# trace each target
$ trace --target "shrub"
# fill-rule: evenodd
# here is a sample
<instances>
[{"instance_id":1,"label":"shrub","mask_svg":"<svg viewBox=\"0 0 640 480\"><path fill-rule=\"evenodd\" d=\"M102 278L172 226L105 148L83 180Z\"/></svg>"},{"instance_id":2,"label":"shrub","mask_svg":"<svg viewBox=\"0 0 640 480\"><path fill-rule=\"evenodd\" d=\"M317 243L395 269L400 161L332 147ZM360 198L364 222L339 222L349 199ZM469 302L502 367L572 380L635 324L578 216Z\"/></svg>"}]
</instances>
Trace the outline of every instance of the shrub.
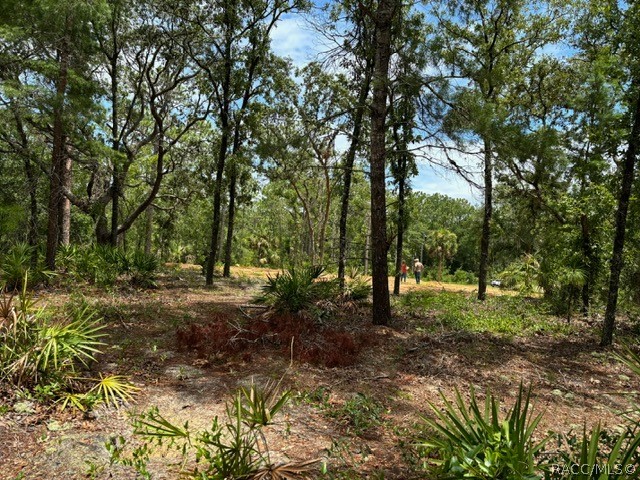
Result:
<instances>
[{"instance_id":1,"label":"shrub","mask_svg":"<svg viewBox=\"0 0 640 480\"><path fill-rule=\"evenodd\" d=\"M268 276L267 282L262 288L262 295L256 299L257 302L267 305L274 311L278 313L297 313L310 308L318 301L335 298L337 294L337 284L335 280L321 279L324 268L320 266L309 266L298 269L293 268L273 276Z\"/></svg>"},{"instance_id":2,"label":"shrub","mask_svg":"<svg viewBox=\"0 0 640 480\"><path fill-rule=\"evenodd\" d=\"M634 421L625 431L619 434L611 435L598 424L588 435L585 430L579 440L573 435L558 435L558 447L568 446L568 450L560 450L543 465L545 480L589 480L593 479L628 480L640 478L640 432L635 431L638 426Z\"/></svg>"},{"instance_id":3,"label":"shrub","mask_svg":"<svg viewBox=\"0 0 640 480\"><path fill-rule=\"evenodd\" d=\"M120 249L109 246L98 245L85 248L80 248L73 246L63 248L60 252L60 266L67 274L76 279L80 279L104 287L112 286L123 276L127 276L128 281L133 285L147 288L155 286L155 278L160 263L154 255L148 255L141 251L135 251L128 256Z\"/></svg>"},{"instance_id":4,"label":"shrub","mask_svg":"<svg viewBox=\"0 0 640 480\"><path fill-rule=\"evenodd\" d=\"M143 251L135 251L130 258L129 262L131 278L131 281L134 285L146 288L157 286L155 282L157 271L159 267L159 260L153 255L144 253Z\"/></svg>"},{"instance_id":5,"label":"shrub","mask_svg":"<svg viewBox=\"0 0 640 480\"><path fill-rule=\"evenodd\" d=\"M434 475L440 478L463 479L467 478L482 479L537 479L535 455L540 452L546 441L534 442L533 435L542 415L533 416L530 400L530 390L525 392L521 384L516 402L504 420L500 418L500 409L499 402L492 394L487 394L483 408L479 405L473 388L468 406L457 389L454 404L441 395L445 405L444 412L430 403L435 419L424 417L424 422L437 434L433 439L420 442L422 448L433 450L438 458L429 460L434 467Z\"/></svg>"},{"instance_id":6,"label":"shrub","mask_svg":"<svg viewBox=\"0 0 640 480\"><path fill-rule=\"evenodd\" d=\"M27 289L27 277L25 277L18 304L14 304L15 297L0 290L0 381L15 387L33 391L43 400L62 400L62 406L73 405L84 410L97 402L103 401L109 404L130 399L136 388L117 376L103 377L96 379L79 377L79 366L87 367L95 358L103 344L101 338L105 336L100 319L86 306L76 309L69 317L53 318L42 309L37 309Z\"/></svg>"}]
</instances>

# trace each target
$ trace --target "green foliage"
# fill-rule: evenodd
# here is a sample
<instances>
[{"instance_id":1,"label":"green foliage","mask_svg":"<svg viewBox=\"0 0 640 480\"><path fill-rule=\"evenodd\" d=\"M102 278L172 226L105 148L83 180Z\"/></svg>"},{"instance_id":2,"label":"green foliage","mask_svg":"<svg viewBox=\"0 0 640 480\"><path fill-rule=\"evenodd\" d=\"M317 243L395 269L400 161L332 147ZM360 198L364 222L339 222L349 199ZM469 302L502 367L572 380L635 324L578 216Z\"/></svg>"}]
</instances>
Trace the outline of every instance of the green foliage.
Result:
<instances>
[{"instance_id":1,"label":"green foliage","mask_svg":"<svg viewBox=\"0 0 640 480\"><path fill-rule=\"evenodd\" d=\"M27 280L25 277L17 305L14 295L0 291L0 381L15 387L33 390L37 397L45 401L61 400L63 409L70 404L84 410L100 401L117 406L117 402L129 400L136 389L121 377L117 376L102 377L98 380L78 377L79 366L87 367L95 358L104 344L101 340L104 336L101 320L85 305L75 309L68 316L52 317L43 309L37 309L27 289Z\"/></svg>"},{"instance_id":2,"label":"green foliage","mask_svg":"<svg viewBox=\"0 0 640 480\"><path fill-rule=\"evenodd\" d=\"M612 436L598 424L588 435L585 429L579 442L575 436L565 435L559 438L559 445L565 444L569 447L568 451L561 451L545 465L544 480L630 480L640 478L640 430L634 421L624 432Z\"/></svg>"},{"instance_id":3,"label":"green foliage","mask_svg":"<svg viewBox=\"0 0 640 480\"><path fill-rule=\"evenodd\" d=\"M269 382L262 388L256 388L253 384L248 388L242 386L239 390L242 400L240 404L241 414L244 420L250 427L261 426L265 426L271 423L275 415L283 408L290 398L290 391L279 393L279 382Z\"/></svg>"},{"instance_id":4,"label":"green foliage","mask_svg":"<svg viewBox=\"0 0 640 480\"><path fill-rule=\"evenodd\" d=\"M156 286L155 280L157 271L159 267L159 260L153 255L144 253L143 251L135 251L131 256L129 260L131 278L131 282L135 285L147 288Z\"/></svg>"},{"instance_id":5,"label":"green foliage","mask_svg":"<svg viewBox=\"0 0 640 480\"><path fill-rule=\"evenodd\" d=\"M478 301L474 296L469 296L462 293L446 292L414 291L400 297L399 302L400 308L417 315L423 315L427 312L432 312L440 325L455 330L463 330L475 332L488 332L515 335L529 334L537 332L559 333L568 332L570 327L556 318L549 315L546 304L541 299L526 299L521 297L504 295L498 296L490 296L483 302Z\"/></svg>"},{"instance_id":6,"label":"green foliage","mask_svg":"<svg viewBox=\"0 0 640 480\"><path fill-rule=\"evenodd\" d=\"M504 419L501 418L499 401L491 394L487 393L483 407L479 404L473 387L470 393L470 400L468 404L456 388L455 404L441 394L445 406L443 410L430 403L435 419L424 417L424 422L435 432L435 436L431 439L420 442L421 447L431 450L438 457L429 460L434 467L434 475L438 478L506 479L537 479L535 457L546 443L546 439L536 442L533 437L536 428L543 415L534 416L530 401L531 390L525 391L521 385L515 404Z\"/></svg>"},{"instance_id":7,"label":"green foliage","mask_svg":"<svg viewBox=\"0 0 640 480\"><path fill-rule=\"evenodd\" d=\"M540 264L536 258L531 254L527 254L513 262L504 270L498 275L503 286L514 289L518 289L521 294L525 295L529 295L538 290L538 280L540 273Z\"/></svg>"},{"instance_id":8,"label":"green foliage","mask_svg":"<svg viewBox=\"0 0 640 480\"><path fill-rule=\"evenodd\" d=\"M372 428L381 425L385 409L381 403L371 396L363 393L358 393L346 402L341 408L326 408L325 411L330 416L338 419L346 423L348 429L358 436L362 435Z\"/></svg>"},{"instance_id":9,"label":"green foliage","mask_svg":"<svg viewBox=\"0 0 640 480\"><path fill-rule=\"evenodd\" d=\"M70 246L60 248L59 259L59 264L67 273L72 278L89 282L101 286L113 286L124 275L131 284L146 288L155 286L155 280L160 261L155 256L146 254L141 251L135 251L128 255L120 249L107 246L80 247Z\"/></svg>"},{"instance_id":10,"label":"green foliage","mask_svg":"<svg viewBox=\"0 0 640 480\"><path fill-rule=\"evenodd\" d=\"M180 474L190 478L213 480L238 479L302 479L308 477L316 461L275 465L271 462L267 442L260 428L273 422L273 417L288 401L289 393L278 394L272 384L265 392L253 385L247 389L240 389L226 406L226 416L222 419L215 417L207 431L193 432L187 422L180 426L166 419L155 406L147 412L134 417L133 422L134 433L143 443L128 453L124 438L113 439L105 444L111 455L111 462L133 467L143 477L150 478L147 466L150 455L159 448L175 451L182 459Z\"/></svg>"},{"instance_id":11,"label":"green foliage","mask_svg":"<svg viewBox=\"0 0 640 480\"><path fill-rule=\"evenodd\" d=\"M333 298L337 295L337 284L336 280L321 279L324 269L320 266L309 266L300 268L293 267L285 272L278 273L274 276L269 275L267 282L262 288L263 293L256 301L267 305L277 313L297 313L310 308L314 306L316 302Z\"/></svg>"},{"instance_id":12,"label":"green foliage","mask_svg":"<svg viewBox=\"0 0 640 480\"><path fill-rule=\"evenodd\" d=\"M36 281L40 281L47 277L51 277L52 273L33 266L34 248L25 243L16 243L2 256L0 256L0 282L4 283L6 289L11 290L21 290L23 280L28 276L32 282Z\"/></svg>"}]
</instances>

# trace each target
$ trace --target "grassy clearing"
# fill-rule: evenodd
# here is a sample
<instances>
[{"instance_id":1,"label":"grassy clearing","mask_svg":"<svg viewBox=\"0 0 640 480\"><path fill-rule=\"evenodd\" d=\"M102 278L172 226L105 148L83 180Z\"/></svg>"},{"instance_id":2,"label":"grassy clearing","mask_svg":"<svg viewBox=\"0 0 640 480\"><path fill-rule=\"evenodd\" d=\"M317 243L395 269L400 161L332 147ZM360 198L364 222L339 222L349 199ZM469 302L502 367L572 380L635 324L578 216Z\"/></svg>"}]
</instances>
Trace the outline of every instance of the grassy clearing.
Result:
<instances>
[{"instance_id":1,"label":"grassy clearing","mask_svg":"<svg viewBox=\"0 0 640 480\"><path fill-rule=\"evenodd\" d=\"M550 314L546 305L539 299L527 299L511 296L500 296L490 297L484 302L478 301L474 295L444 291L443 292L423 291L411 291L400 297L396 305L400 312L414 316L426 316L436 320L419 327L429 331L440 329L465 330L471 332L486 332L509 335L526 335L543 333L552 334L569 334L572 330L572 326Z\"/></svg>"}]
</instances>

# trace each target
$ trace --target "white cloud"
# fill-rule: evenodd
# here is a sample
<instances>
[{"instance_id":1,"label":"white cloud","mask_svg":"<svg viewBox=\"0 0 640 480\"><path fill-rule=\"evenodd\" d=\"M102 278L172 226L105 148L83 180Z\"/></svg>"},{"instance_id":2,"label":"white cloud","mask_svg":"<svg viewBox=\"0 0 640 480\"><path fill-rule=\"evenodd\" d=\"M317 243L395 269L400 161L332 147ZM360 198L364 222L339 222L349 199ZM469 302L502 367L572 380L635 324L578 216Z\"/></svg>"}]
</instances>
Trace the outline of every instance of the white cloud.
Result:
<instances>
[{"instance_id":1,"label":"white cloud","mask_svg":"<svg viewBox=\"0 0 640 480\"><path fill-rule=\"evenodd\" d=\"M272 47L274 52L280 56L289 58L295 67L301 67L313 60L318 53L323 49L318 39L318 35L310 29L298 15L291 15L282 19L277 25L271 33Z\"/></svg>"}]
</instances>

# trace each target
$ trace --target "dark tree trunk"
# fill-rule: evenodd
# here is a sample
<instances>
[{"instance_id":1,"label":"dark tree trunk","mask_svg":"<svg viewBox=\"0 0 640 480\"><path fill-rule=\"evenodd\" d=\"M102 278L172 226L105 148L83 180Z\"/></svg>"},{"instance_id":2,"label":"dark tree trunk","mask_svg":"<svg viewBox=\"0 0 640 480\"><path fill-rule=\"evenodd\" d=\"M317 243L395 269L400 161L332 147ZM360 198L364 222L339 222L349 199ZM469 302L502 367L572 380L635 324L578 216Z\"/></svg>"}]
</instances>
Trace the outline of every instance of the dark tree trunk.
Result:
<instances>
[{"instance_id":1,"label":"dark tree trunk","mask_svg":"<svg viewBox=\"0 0 640 480\"><path fill-rule=\"evenodd\" d=\"M484 140L484 211L481 241L478 293L478 300L485 300L486 296L487 282L487 277L489 254L490 243L492 212L492 207L493 170L492 145L489 140Z\"/></svg>"},{"instance_id":2,"label":"dark tree trunk","mask_svg":"<svg viewBox=\"0 0 640 480\"><path fill-rule=\"evenodd\" d=\"M231 31L232 27L228 12L225 11L224 25L226 38L225 40L224 61L224 76L222 86L222 97L220 100L220 106L221 136L216 169L216 174L213 198L213 218L211 230L210 245L209 253L205 271L205 281L206 285L212 285L216 259L218 254L219 246L219 237L221 222L221 206L223 178L230 137L229 125L230 101L230 90L232 63L231 58L231 42L232 44ZM225 4L225 10L229 8L229 5Z\"/></svg>"},{"instance_id":3,"label":"dark tree trunk","mask_svg":"<svg viewBox=\"0 0 640 480\"><path fill-rule=\"evenodd\" d=\"M387 325L391 319L391 313L388 280L388 270L387 257L389 245L387 235L386 194L386 125L388 86L389 80L388 76L391 53L392 29L393 18L397 7L396 0L380 0L375 16L376 31L374 72L373 77L373 97L371 109L371 223L372 245L372 275L373 297L372 322L377 325Z\"/></svg>"},{"instance_id":4,"label":"dark tree trunk","mask_svg":"<svg viewBox=\"0 0 640 480\"><path fill-rule=\"evenodd\" d=\"M352 172L354 163L360 140L367 98L369 93L371 80L371 69L372 63L367 60L365 68L364 77L359 94L354 117L353 129L349 149L345 158L344 167L344 181L341 199L341 203L339 223L339 243L338 266L338 276L340 289L344 291L345 281L345 275L347 252L347 223L350 198L350 192L352 180Z\"/></svg>"},{"instance_id":5,"label":"dark tree trunk","mask_svg":"<svg viewBox=\"0 0 640 480\"><path fill-rule=\"evenodd\" d=\"M37 265L38 259L38 251L37 247L38 243L38 215L39 211L38 207L37 190L38 182L32 162L27 156L25 159L25 170L29 192L29 218L27 236L27 241L30 247L32 247L32 255L31 262L32 266Z\"/></svg>"},{"instance_id":6,"label":"dark tree trunk","mask_svg":"<svg viewBox=\"0 0 640 480\"><path fill-rule=\"evenodd\" d=\"M227 236L226 240L224 264L223 277L230 277L230 269L232 253L233 232L235 219L236 181L237 183L237 166L233 164L230 178L229 189L228 221L227 224Z\"/></svg>"},{"instance_id":7,"label":"dark tree trunk","mask_svg":"<svg viewBox=\"0 0 640 480\"><path fill-rule=\"evenodd\" d=\"M615 320L621 271L623 267L623 255L628 209L633 184L635 163L640 149L640 95L636 94L633 116L633 123L627 151L622 168L622 181L616 216L615 232L610 272L609 288L601 342L601 346L608 346L612 344L615 325ZM632 88L636 89L640 88L640 77L632 83Z\"/></svg>"},{"instance_id":8,"label":"dark tree trunk","mask_svg":"<svg viewBox=\"0 0 640 480\"><path fill-rule=\"evenodd\" d=\"M59 215L60 207L63 197L62 182L64 163L66 158L64 124L64 101L68 80L69 51L68 44L68 39L63 39L63 44L58 51L59 72L56 84L56 96L53 111L52 164L50 178L50 187L48 207L48 219L46 253L46 267L53 272L56 268L56 256L59 239Z\"/></svg>"},{"instance_id":9,"label":"dark tree trunk","mask_svg":"<svg viewBox=\"0 0 640 480\"><path fill-rule=\"evenodd\" d=\"M118 34L115 19L118 11L114 11L114 17L112 18L111 29L113 44L113 49L109 57L110 63L111 91L111 133L112 139L111 139L113 155L111 195L112 199L110 236L109 241L111 246L116 247L118 239L119 215L119 202L121 194L119 163L119 157L118 153L120 149L118 126L119 117L118 116L118 58L120 50L117 42Z\"/></svg>"},{"instance_id":10,"label":"dark tree trunk","mask_svg":"<svg viewBox=\"0 0 640 480\"><path fill-rule=\"evenodd\" d=\"M406 176L406 166L407 160L405 156L403 155L400 168L402 173L398 185L398 226L396 244L396 263L395 267L396 271L396 275L394 281L394 295L400 295L400 276L403 257L403 251L404 233L406 220L405 216Z\"/></svg>"}]
</instances>

